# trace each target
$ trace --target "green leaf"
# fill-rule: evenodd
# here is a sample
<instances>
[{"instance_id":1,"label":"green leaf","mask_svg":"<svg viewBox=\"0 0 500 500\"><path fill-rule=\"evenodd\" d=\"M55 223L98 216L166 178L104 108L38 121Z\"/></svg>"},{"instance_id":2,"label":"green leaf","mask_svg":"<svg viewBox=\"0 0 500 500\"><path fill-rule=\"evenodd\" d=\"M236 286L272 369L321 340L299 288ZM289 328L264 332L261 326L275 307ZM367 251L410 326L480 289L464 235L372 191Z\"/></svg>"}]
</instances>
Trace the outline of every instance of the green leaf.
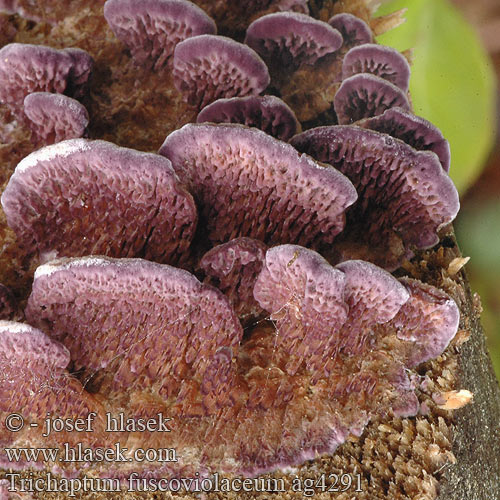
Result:
<instances>
[{"instance_id":1,"label":"green leaf","mask_svg":"<svg viewBox=\"0 0 500 500\"><path fill-rule=\"evenodd\" d=\"M491 62L481 45L476 34L459 13L447 0L391 0L378 10L377 15L384 15L406 7L406 23L377 38L380 43L394 47L399 50L414 49L410 90L415 114L422 116L438 126L450 143L452 158L450 174L460 192L464 192L474 181L480 173L494 140L495 132L495 78Z\"/></svg>"}]
</instances>

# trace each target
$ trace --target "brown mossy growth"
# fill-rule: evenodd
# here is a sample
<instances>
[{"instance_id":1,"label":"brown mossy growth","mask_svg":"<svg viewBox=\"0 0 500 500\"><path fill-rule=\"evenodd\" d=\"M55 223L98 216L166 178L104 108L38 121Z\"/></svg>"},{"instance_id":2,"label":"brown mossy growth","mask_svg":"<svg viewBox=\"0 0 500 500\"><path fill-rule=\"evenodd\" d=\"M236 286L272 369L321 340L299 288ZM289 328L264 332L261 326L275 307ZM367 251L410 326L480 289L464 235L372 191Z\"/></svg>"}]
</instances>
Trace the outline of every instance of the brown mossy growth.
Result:
<instances>
[{"instance_id":1,"label":"brown mossy growth","mask_svg":"<svg viewBox=\"0 0 500 500\"><path fill-rule=\"evenodd\" d=\"M267 492L209 493L208 500L222 499L267 500L271 497L279 499L304 498L303 492L291 492L294 478L318 480L324 473L328 484L330 474L361 474L361 493L351 489L333 495L340 500L433 500L439 495L439 500L489 500L500 495L499 480L500 461L495 444L499 442L498 419L500 408L497 383L491 373L476 309L463 272L448 274L448 265L460 255L452 235L441 233L441 241L436 248L420 252L404 265L404 273L445 290L456 300L463 312L459 332L444 355L419 367L419 373L424 383L418 393L420 402L427 406L426 414L415 418L397 419L387 418L371 421L360 438L352 437L333 454L305 464L289 474L278 472L264 477L283 479L285 492L275 494ZM44 43L57 48L77 46L89 51L96 61L90 99L84 103L91 113L92 138L106 139L127 147L156 152L166 134L188 121L193 121L170 82L161 80L153 73L138 74L127 66L124 46L118 43L105 25L100 4L89 0L69 4L82 7L68 9L68 3L51 0L40 0L35 7L57 13L64 21L54 25L27 21L16 15L7 17L7 32L0 28L1 36L9 32L6 42ZM0 280L14 290L17 296L27 296L30 289L33 264L25 259L17 247L12 232L6 228L4 215L0 212ZM17 163L31 151L28 131L13 124L6 111L0 107L0 186L1 191ZM332 15L345 10L369 20L370 11L363 0L310 0L311 13L326 22ZM234 21L248 25L253 16L240 16L245 3L201 0L197 4L209 4L207 11L217 6L220 33L230 35ZM474 402L455 412L438 409L431 394L466 388L474 392ZM126 492L77 494L77 499L156 499L163 494ZM292 102L308 109L312 121L318 115L305 99L288 100L297 114L302 113ZM137 413L146 406L153 413L158 410L157 402L148 397L136 401ZM41 492L32 496L45 500L65 500L67 493ZM329 500L333 494L316 489L314 499ZM305 75L300 84L295 82L295 96L308 81ZM196 499L197 494L181 493L173 496ZM46 479L46 472L38 472L32 477ZM321 98L311 89L312 100ZM260 434L258 426L247 429ZM237 32L243 36L246 25ZM309 80L316 78L316 73L311 72ZM151 440L153 446L160 445Z\"/></svg>"}]
</instances>

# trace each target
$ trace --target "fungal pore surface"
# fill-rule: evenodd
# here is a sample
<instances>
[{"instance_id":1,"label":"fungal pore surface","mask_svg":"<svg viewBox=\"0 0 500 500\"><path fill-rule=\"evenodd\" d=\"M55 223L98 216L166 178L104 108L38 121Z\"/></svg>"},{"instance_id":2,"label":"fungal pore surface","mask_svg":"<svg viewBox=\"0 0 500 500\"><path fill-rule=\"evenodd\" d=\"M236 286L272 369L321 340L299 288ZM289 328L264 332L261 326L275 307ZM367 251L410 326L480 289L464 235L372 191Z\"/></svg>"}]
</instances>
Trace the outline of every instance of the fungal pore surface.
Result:
<instances>
[{"instance_id":1,"label":"fungal pore surface","mask_svg":"<svg viewBox=\"0 0 500 500\"><path fill-rule=\"evenodd\" d=\"M252 478L266 473L292 492L293 470L303 486L306 478L346 472L341 487L356 489L360 499L433 499L443 465L452 460L446 419L435 412L436 395L451 390L449 355L460 320L458 284L442 273L455 248L449 228L459 208L457 191L449 176L449 145L436 127L412 113L408 93L409 66L403 54L374 43L369 9L364 2L312 2L275 0L250 2L246 18L231 2L172 0L112 0L86 7L84 20L45 0L53 13L45 20L21 2L10 5L6 23L17 31L0 51L1 152L0 297L0 494L16 470L16 481L34 474L63 478L112 479L124 492L161 484L173 494L182 478L199 481L183 487L186 497L214 491L200 489L200 480ZM24 447L86 450L80 461L49 456L13 461L5 451ZM252 491L250 498L266 498L267 492Z\"/></svg>"}]
</instances>

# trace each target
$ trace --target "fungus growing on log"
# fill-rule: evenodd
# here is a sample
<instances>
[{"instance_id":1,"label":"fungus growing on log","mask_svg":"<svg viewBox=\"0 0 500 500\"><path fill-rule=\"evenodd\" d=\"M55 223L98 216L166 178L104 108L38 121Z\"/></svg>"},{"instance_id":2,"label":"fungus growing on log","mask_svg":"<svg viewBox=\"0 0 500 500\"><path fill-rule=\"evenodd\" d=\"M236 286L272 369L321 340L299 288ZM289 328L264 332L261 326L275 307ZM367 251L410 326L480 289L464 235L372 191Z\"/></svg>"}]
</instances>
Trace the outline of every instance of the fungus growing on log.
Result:
<instances>
[{"instance_id":1,"label":"fungus growing on log","mask_svg":"<svg viewBox=\"0 0 500 500\"><path fill-rule=\"evenodd\" d=\"M298 244L318 246L331 243L344 226L345 219L344 212L357 198L356 191L346 177L339 172L322 165L305 155L300 155L289 144L279 141L256 129L251 129L240 125L188 124L168 136L158 152L169 159L182 182L186 184L197 202L209 240L215 244L225 242L240 236L255 238L269 244L293 242Z\"/></svg>"},{"instance_id":2,"label":"fungus growing on log","mask_svg":"<svg viewBox=\"0 0 500 500\"><path fill-rule=\"evenodd\" d=\"M383 114L357 122L355 125L388 134L405 142L417 150L427 150L432 151L437 154L445 171L448 172L450 167L450 147L448 142L438 128L428 121L420 117L414 115L399 108L392 108L385 111Z\"/></svg>"},{"instance_id":3,"label":"fungus growing on log","mask_svg":"<svg viewBox=\"0 0 500 500\"><path fill-rule=\"evenodd\" d=\"M203 256L200 262L200 266L208 278L208 282L221 290L230 301L238 316L242 320L253 319L262 316L263 311L254 298L253 293L255 281L262 268L267 246L261 242L250 238L242 237L214 247Z\"/></svg>"},{"instance_id":4,"label":"fungus growing on log","mask_svg":"<svg viewBox=\"0 0 500 500\"><path fill-rule=\"evenodd\" d=\"M384 134L354 126L327 126L308 130L294 137L290 143L300 151L309 154L318 160L329 164L338 169L350 179L358 191L359 199L350 212L352 225L362 225L364 237L373 244L387 247L392 240L390 233L395 232L407 247L413 245L419 249L434 246L439 240L437 233L439 229L453 220L459 209L458 193L453 183L441 166L436 154L425 151L417 151L401 141ZM385 258L382 250L381 261Z\"/></svg>"},{"instance_id":5,"label":"fungus growing on log","mask_svg":"<svg viewBox=\"0 0 500 500\"><path fill-rule=\"evenodd\" d=\"M83 136L88 125L89 119L88 113L85 107L76 100L61 94L56 94L45 92L35 92L26 96L24 100L24 112L29 120L29 125L32 131L32 138L34 143L46 145L55 143L66 139L79 138Z\"/></svg>"},{"instance_id":6,"label":"fungus growing on log","mask_svg":"<svg viewBox=\"0 0 500 500\"><path fill-rule=\"evenodd\" d=\"M410 73L410 67L405 57L399 52L393 48L374 44L364 44L355 47L348 51L344 57L342 65L342 79L344 80L358 73L369 73L381 77L397 86L404 92L408 92Z\"/></svg>"},{"instance_id":7,"label":"fungus growing on log","mask_svg":"<svg viewBox=\"0 0 500 500\"><path fill-rule=\"evenodd\" d=\"M138 64L151 66L156 70L162 70L170 60L178 43L190 37L205 34L216 34L216 26L213 20L201 9L190 1L184 0L147 0L139 2L132 0L107 0L104 5L104 17L117 37L129 48L133 58Z\"/></svg>"},{"instance_id":8,"label":"fungus growing on log","mask_svg":"<svg viewBox=\"0 0 500 500\"><path fill-rule=\"evenodd\" d=\"M80 87L85 83L88 78L92 59L81 50L71 49L58 50L50 47L17 43L11 43L0 49L0 102L4 103L15 113L22 111L24 98L30 93L41 91L46 92L64 93L71 87L74 92L78 92Z\"/></svg>"},{"instance_id":9,"label":"fungus growing on log","mask_svg":"<svg viewBox=\"0 0 500 500\"><path fill-rule=\"evenodd\" d=\"M70 358L68 350L58 342L54 341L41 331L26 324L9 321L0 321L0 427L1 431L0 444L5 445L18 441L33 439L33 432L39 437L42 432L42 421L48 416L71 419L84 418L92 411L96 412L102 410L98 402L84 390L80 382L66 371ZM28 467L43 468L45 464L40 460L29 460L10 461L3 452L0 457L0 466L9 468L22 469ZM13 413L20 414L26 423L15 431L8 423L6 417ZM63 437L73 445L81 439L81 434L65 432ZM91 437L91 441L98 442L102 435L96 431ZM32 422L41 429L30 427L27 422ZM19 419L11 421L17 425L21 423Z\"/></svg>"},{"instance_id":10,"label":"fungus growing on log","mask_svg":"<svg viewBox=\"0 0 500 500\"><path fill-rule=\"evenodd\" d=\"M208 104L220 98L226 98L238 96L258 95L269 85L270 79L267 67L260 57L248 46L237 42L229 38L215 35L199 35L185 40L177 45L174 52L173 67L174 81L175 85L189 104L202 108Z\"/></svg>"},{"instance_id":11,"label":"fungus growing on log","mask_svg":"<svg viewBox=\"0 0 500 500\"><path fill-rule=\"evenodd\" d=\"M334 100L334 106L337 116L339 124L350 124L359 120L381 114L386 110L393 107L400 107L406 111L409 110L409 103L407 97L400 88L384 79L374 75L363 73L359 73L344 80L335 95Z\"/></svg>"},{"instance_id":12,"label":"fungus growing on log","mask_svg":"<svg viewBox=\"0 0 500 500\"><path fill-rule=\"evenodd\" d=\"M331 26L339 31L343 39L343 48L348 48L363 44L370 43L372 42L373 36L370 28L363 20L349 13L340 13L330 18L328 22Z\"/></svg>"},{"instance_id":13,"label":"fungus growing on log","mask_svg":"<svg viewBox=\"0 0 500 500\"><path fill-rule=\"evenodd\" d=\"M286 67L296 68L303 64L313 64L322 57L338 50L342 44L342 37L339 32L328 24L313 18L304 14L287 12L264 15L251 23L246 32L245 43L254 49L266 62L269 67L279 67L281 72Z\"/></svg>"},{"instance_id":14,"label":"fungus growing on log","mask_svg":"<svg viewBox=\"0 0 500 500\"><path fill-rule=\"evenodd\" d=\"M25 315L29 323L47 331L48 335L64 344L68 349L76 369L84 369L92 374L105 372L105 385L112 390L129 393L133 390L148 389L165 398L176 397L190 385L204 383L205 390L220 348L238 346L242 336L241 326L226 297L213 287L202 284L189 272L169 266L138 259L113 259L96 257L57 260L39 267L36 272ZM186 407L188 412L194 412L197 401L192 401L194 408Z\"/></svg>"},{"instance_id":15,"label":"fungus growing on log","mask_svg":"<svg viewBox=\"0 0 500 500\"><path fill-rule=\"evenodd\" d=\"M9 226L15 231L20 245L28 252L38 251L43 261L56 256L75 256L91 254L100 254L116 257L143 257L162 262L178 262L184 260L196 227L197 213L192 197L178 181L168 160L158 155L139 152L102 141L72 139L45 147L27 156L18 165L1 197L1 201Z\"/></svg>"},{"instance_id":16,"label":"fungus growing on log","mask_svg":"<svg viewBox=\"0 0 500 500\"><path fill-rule=\"evenodd\" d=\"M280 140L287 141L302 129L295 115L288 105L277 97L268 95L264 96L235 97L228 99L220 99L207 106L198 114L197 121L199 123L207 122L218 123L238 123L251 127L255 127Z\"/></svg>"}]
</instances>

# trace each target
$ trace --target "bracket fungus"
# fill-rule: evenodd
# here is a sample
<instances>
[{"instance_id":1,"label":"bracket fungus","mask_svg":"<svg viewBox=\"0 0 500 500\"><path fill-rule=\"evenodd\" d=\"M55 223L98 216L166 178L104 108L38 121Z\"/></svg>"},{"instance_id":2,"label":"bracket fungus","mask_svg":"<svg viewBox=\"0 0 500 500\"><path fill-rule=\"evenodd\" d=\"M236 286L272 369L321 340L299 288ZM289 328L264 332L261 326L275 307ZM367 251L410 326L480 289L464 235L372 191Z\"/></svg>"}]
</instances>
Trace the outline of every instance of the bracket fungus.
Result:
<instances>
[{"instance_id":1,"label":"bracket fungus","mask_svg":"<svg viewBox=\"0 0 500 500\"><path fill-rule=\"evenodd\" d=\"M110 391L151 390L166 399L179 397L181 413L199 412L198 390L193 401L181 401L203 383L207 386L209 377L219 362L224 362L216 355L220 348L238 346L242 336L242 328L226 297L213 287L201 283L189 272L169 266L139 259L112 259L100 257L86 257L53 261L37 268L26 311L27 321L47 331L52 338L63 343L68 349L76 369L85 369L93 375L102 374L101 382Z\"/></svg>"},{"instance_id":2,"label":"bracket fungus","mask_svg":"<svg viewBox=\"0 0 500 500\"><path fill-rule=\"evenodd\" d=\"M18 43L11 43L0 49L0 102L5 104L15 113L22 111L24 98L30 93L41 91L46 92L64 93L72 90L73 95L78 93L89 77L93 59L81 49L66 49L60 50L40 45L34 45Z\"/></svg>"},{"instance_id":3,"label":"bracket fungus","mask_svg":"<svg viewBox=\"0 0 500 500\"><path fill-rule=\"evenodd\" d=\"M335 15L329 19L328 24L339 31L343 39L343 48L349 48L354 46L372 42L373 36L370 27L361 19L349 13L341 13Z\"/></svg>"},{"instance_id":4,"label":"bracket fungus","mask_svg":"<svg viewBox=\"0 0 500 500\"><path fill-rule=\"evenodd\" d=\"M186 184L197 202L209 240L214 243L222 243L240 236L255 238L269 244L293 242L308 245L330 244L343 229L345 220L344 212L357 198L356 191L346 177L339 172L324 166L305 155L299 155L293 147L256 129L232 124L189 124L167 136L159 152L171 161L174 169L182 182Z\"/></svg>"},{"instance_id":5,"label":"bracket fungus","mask_svg":"<svg viewBox=\"0 0 500 500\"><path fill-rule=\"evenodd\" d=\"M0 321L0 406L1 424L0 445L10 445L17 440L22 441L33 439L33 433L37 433L40 440L41 420L49 414L67 419L83 418L93 411L98 412L101 408L95 398L84 390L80 382L66 371L71 358L68 350L61 344L52 340L43 332L29 325L10 321ZM0 466L17 469L23 469L27 467L43 468L46 464L32 460L11 462L3 453L0 459ZM22 417L34 425L14 429L9 426L7 416L13 412L22 413ZM82 439L82 435L64 433L64 437L70 444L75 444ZM87 436L93 444L99 443L103 435L97 432Z\"/></svg>"},{"instance_id":6,"label":"bracket fungus","mask_svg":"<svg viewBox=\"0 0 500 500\"><path fill-rule=\"evenodd\" d=\"M361 224L363 237L375 245L381 245L384 249L375 261L383 264L389 253L388 246L392 240L391 233L395 232L402 240L406 247L428 248L439 242L438 229L454 220L459 208L458 193L452 181L442 167L436 155L431 152L415 150L403 142L388 135L354 126L343 125L319 127L293 137L290 143L300 151L309 154L318 160L329 164L344 173L353 183L359 193L359 200L350 211L352 223ZM393 264L386 263L386 267L391 268Z\"/></svg>"},{"instance_id":7,"label":"bracket fungus","mask_svg":"<svg viewBox=\"0 0 500 500\"><path fill-rule=\"evenodd\" d=\"M104 5L104 17L117 37L129 48L134 60L140 64L150 66L157 70L164 68L170 60L178 43L190 37L205 34L215 34L217 29L213 20L198 6L187 0L144 0L140 2L132 0L107 0Z\"/></svg>"},{"instance_id":8,"label":"bracket fungus","mask_svg":"<svg viewBox=\"0 0 500 500\"><path fill-rule=\"evenodd\" d=\"M20 245L28 252L38 251L42 260L57 256L75 256L91 254L126 257L140 256L163 262L179 262L185 257L197 224L197 212L192 197L178 181L168 160L158 155L139 152L102 141L92 141L84 139L72 139L48 146L30 154L19 163L1 197L1 201L9 226L15 231Z\"/></svg>"},{"instance_id":9,"label":"bracket fungus","mask_svg":"<svg viewBox=\"0 0 500 500\"><path fill-rule=\"evenodd\" d=\"M328 24L303 14L291 12L269 14L261 17L250 24L246 32L245 43L251 47L265 60L269 67L279 67L281 72L286 67L298 68L301 64L313 64L322 57L338 50L342 44L342 37L339 32Z\"/></svg>"},{"instance_id":10,"label":"bracket fungus","mask_svg":"<svg viewBox=\"0 0 500 500\"><path fill-rule=\"evenodd\" d=\"M202 258L199 265L207 277L208 282L218 288L228 297L240 320L244 321L262 316L263 311L254 298L253 293L255 281L262 268L267 247L260 241L244 237L240 237L215 247L208 251Z\"/></svg>"},{"instance_id":11,"label":"bracket fungus","mask_svg":"<svg viewBox=\"0 0 500 500\"><path fill-rule=\"evenodd\" d=\"M411 113L396 107L387 110L380 115L362 120L358 121L355 125L388 134L405 142L417 150L427 150L435 152L439 158L444 170L448 173L450 166L450 147L448 142L438 128L428 121Z\"/></svg>"},{"instance_id":12,"label":"bracket fungus","mask_svg":"<svg viewBox=\"0 0 500 500\"><path fill-rule=\"evenodd\" d=\"M287 141L302 129L294 113L286 103L277 97L269 95L263 96L236 97L228 99L220 99L202 109L197 118L198 123L208 122L217 123L237 123L252 127L258 128L270 135L284 141Z\"/></svg>"},{"instance_id":13,"label":"bracket fungus","mask_svg":"<svg viewBox=\"0 0 500 500\"><path fill-rule=\"evenodd\" d=\"M270 79L267 67L258 54L246 45L237 42L229 38L215 35L200 35L186 39L175 47L173 65L174 82L176 87L182 94L188 103L201 108L218 99L239 96L258 95L269 85Z\"/></svg>"},{"instance_id":14,"label":"bracket fungus","mask_svg":"<svg viewBox=\"0 0 500 500\"><path fill-rule=\"evenodd\" d=\"M405 110L409 110L409 103L405 94L400 88L386 80L375 75L364 73L359 73L343 80L334 98L334 108L337 115L338 121L340 125L350 124L359 120L381 114L386 110L393 107L399 107Z\"/></svg>"},{"instance_id":15,"label":"bracket fungus","mask_svg":"<svg viewBox=\"0 0 500 500\"><path fill-rule=\"evenodd\" d=\"M397 86L404 92L408 92L410 75L410 67L405 57L395 49L377 44L364 44L355 47L348 51L343 58L342 69L342 79L344 80L358 73L370 73L385 79Z\"/></svg>"},{"instance_id":16,"label":"bracket fungus","mask_svg":"<svg viewBox=\"0 0 500 500\"><path fill-rule=\"evenodd\" d=\"M32 138L34 143L44 145L56 143L66 139L81 138L84 134L89 122L89 117L86 108L76 100L61 94L55 94L47 92L36 92L27 95L24 100L24 112L29 121L29 125L32 131Z\"/></svg>"}]
</instances>

